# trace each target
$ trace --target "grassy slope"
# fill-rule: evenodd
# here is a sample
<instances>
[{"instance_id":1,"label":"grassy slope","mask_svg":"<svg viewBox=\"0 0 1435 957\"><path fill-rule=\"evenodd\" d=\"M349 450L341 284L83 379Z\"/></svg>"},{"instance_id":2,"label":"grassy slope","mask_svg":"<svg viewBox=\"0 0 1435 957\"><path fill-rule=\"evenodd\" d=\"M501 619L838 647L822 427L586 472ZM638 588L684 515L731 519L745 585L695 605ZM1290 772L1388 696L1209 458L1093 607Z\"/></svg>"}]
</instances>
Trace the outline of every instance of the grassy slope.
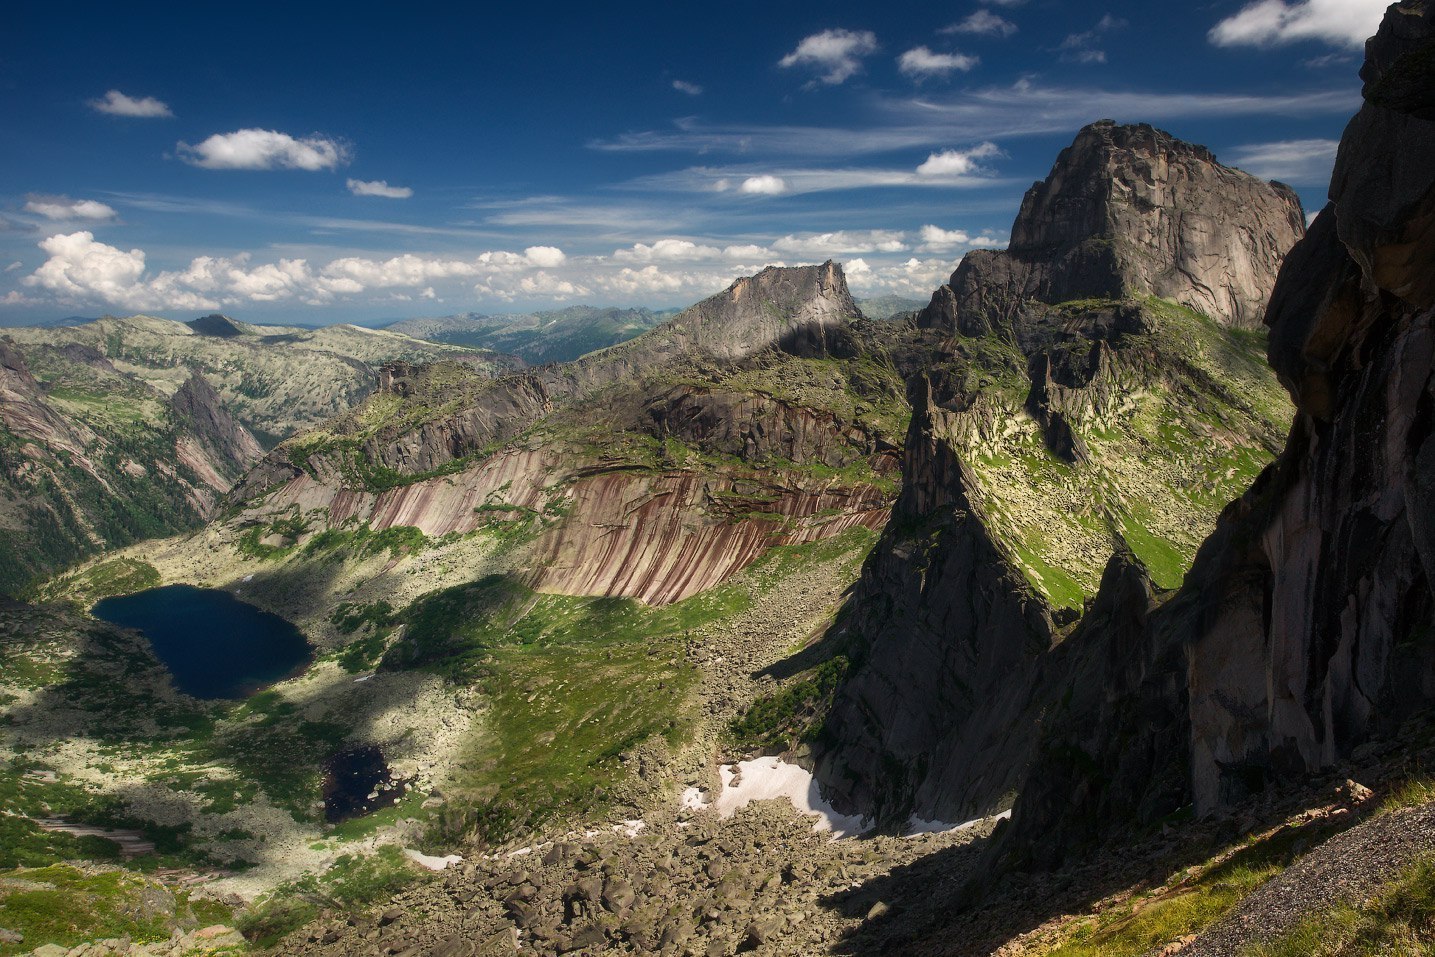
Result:
<instances>
[{"instance_id":1,"label":"grassy slope","mask_svg":"<svg viewBox=\"0 0 1435 957\"><path fill-rule=\"evenodd\" d=\"M1004 375L998 361L982 360L989 376L981 385L984 398L1000 407L1001 434L966 440L965 456L977 475L982 505L1000 539L1035 586L1055 605L1078 609L1094 593L1117 534L1122 535L1161 587L1177 587L1223 506L1243 492L1271 459L1289 425L1290 403L1264 359L1264 340L1260 334L1224 328L1203 316L1159 299L1142 303L1160 322L1155 334L1127 338L1121 351L1153 355L1157 375L1146 368L1118 385L1124 401L1116 408L1076 418L1072 425L1090 450L1090 463L1071 465L1048 452L1036 423L1022 411L1028 382L1013 371L1019 357L1011 356ZM1002 345L974 343L968 347L999 351Z\"/></svg>"}]
</instances>

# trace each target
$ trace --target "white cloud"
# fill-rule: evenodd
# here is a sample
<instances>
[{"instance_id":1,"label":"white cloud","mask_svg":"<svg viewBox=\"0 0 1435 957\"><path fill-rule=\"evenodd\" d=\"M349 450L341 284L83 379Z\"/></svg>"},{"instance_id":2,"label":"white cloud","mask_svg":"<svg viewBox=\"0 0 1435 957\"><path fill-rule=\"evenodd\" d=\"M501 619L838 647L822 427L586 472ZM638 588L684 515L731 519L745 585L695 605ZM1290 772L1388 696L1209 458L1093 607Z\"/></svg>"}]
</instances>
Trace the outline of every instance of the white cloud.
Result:
<instances>
[{"instance_id":1,"label":"white cloud","mask_svg":"<svg viewBox=\"0 0 1435 957\"><path fill-rule=\"evenodd\" d=\"M917 174L924 177L947 177L968 175L981 170L977 160L1001 155L999 148L992 142L984 142L968 150L947 150L931 154L916 170Z\"/></svg>"},{"instance_id":2,"label":"white cloud","mask_svg":"<svg viewBox=\"0 0 1435 957\"><path fill-rule=\"evenodd\" d=\"M1008 37L1019 31L1016 24L986 9L978 9L967 17L938 31L942 34L969 34L1002 37Z\"/></svg>"},{"instance_id":3,"label":"white cloud","mask_svg":"<svg viewBox=\"0 0 1435 957\"><path fill-rule=\"evenodd\" d=\"M979 0L983 3L1009 8L1013 8L1021 6L1025 4L1028 0Z\"/></svg>"},{"instance_id":4,"label":"white cloud","mask_svg":"<svg viewBox=\"0 0 1435 957\"><path fill-rule=\"evenodd\" d=\"M868 295L891 294L922 298L930 296L935 289L947 281L955 267L954 260L944 258L922 259L912 257L905 261L893 264L873 266L862 259L853 259L844 263L844 269L849 285L857 292Z\"/></svg>"},{"instance_id":5,"label":"white cloud","mask_svg":"<svg viewBox=\"0 0 1435 957\"><path fill-rule=\"evenodd\" d=\"M827 85L839 85L861 70L861 59L877 51L878 47L875 35L869 31L851 31L843 29L830 29L804 38L793 51L779 60L779 66L785 68L796 66L808 67L818 72L817 81Z\"/></svg>"},{"instance_id":6,"label":"white cloud","mask_svg":"<svg viewBox=\"0 0 1435 957\"><path fill-rule=\"evenodd\" d=\"M773 250L803 259L821 259L866 253L891 253L902 252L908 250L903 232L887 230L841 230L826 233L783 236L772 243Z\"/></svg>"},{"instance_id":7,"label":"white cloud","mask_svg":"<svg viewBox=\"0 0 1435 957\"><path fill-rule=\"evenodd\" d=\"M679 79L672 80L672 89L693 96L699 96L705 91L701 85Z\"/></svg>"},{"instance_id":8,"label":"white cloud","mask_svg":"<svg viewBox=\"0 0 1435 957\"><path fill-rule=\"evenodd\" d=\"M777 195L782 193L788 188L785 180L778 176L766 174L747 177L738 188L739 192L746 194L763 195Z\"/></svg>"},{"instance_id":9,"label":"white cloud","mask_svg":"<svg viewBox=\"0 0 1435 957\"><path fill-rule=\"evenodd\" d=\"M1335 46L1358 48L1377 30L1388 0L1259 0L1247 5L1234 15L1219 22L1208 32L1208 39L1218 46L1273 46L1305 40L1319 40Z\"/></svg>"},{"instance_id":10,"label":"white cloud","mask_svg":"<svg viewBox=\"0 0 1435 957\"><path fill-rule=\"evenodd\" d=\"M86 220L97 221L113 219L117 216L116 211L107 204L93 200L75 200L62 196L45 196L33 195L28 197L24 209L29 212L57 221L73 221Z\"/></svg>"},{"instance_id":11,"label":"white cloud","mask_svg":"<svg viewBox=\"0 0 1435 957\"><path fill-rule=\"evenodd\" d=\"M347 146L335 140L318 134L300 138L276 131L253 128L223 134L214 134L195 146L180 141L176 148L184 162L207 169L240 169L247 170L292 169L311 171L333 169L348 162L350 155Z\"/></svg>"},{"instance_id":12,"label":"white cloud","mask_svg":"<svg viewBox=\"0 0 1435 957\"><path fill-rule=\"evenodd\" d=\"M1278 180L1293 185L1319 186L1328 184L1334 164L1339 142L1331 139L1306 139L1243 145L1234 149L1231 164L1262 178Z\"/></svg>"},{"instance_id":13,"label":"white cloud","mask_svg":"<svg viewBox=\"0 0 1435 957\"><path fill-rule=\"evenodd\" d=\"M43 239L39 247L49 255L45 263L22 281L25 285L45 290L66 301L98 302L125 309L213 309L224 303L267 302L293 300L320 306L340 296L353 296L380 289L430 290L436 281L481 278L512 295L522 294L562 297L582 294L584 286L542 271L564 265L568 258L555 246L532 246L522 253L491 251L466 259L405 254L382 260L345 256L317 269L302 257L252 265L247 252L231 257L199 256L182 269L147 274L144 250L125 251L95 240L90 232L82 231Z\"/></svg>"},{"instance_id":14,"label":"white cloud","mask_svg":"<svg viewBox=\"0 0 1435 957\"><path fill-rule=\"evenodd\" d=\"M567 258L560 248L549 246L533 246L525 249L524 254L529 263L539 267L548 268L554 268L563 264Z\"/></svg>"},{"instance_id":15,"label":"white cloud","mask_svg":"<svg viewBox=\"0 0 1435 957\"><path fill-rule=\"evenodd\" d=\"M409 187L390 186L385 180L367 181L350 178L346 181L347 188L356 196L380 197L394 199L406 199L412 197L413 189Z\"/></svg>"},{"instance_id":16,"label":"white cloud","mask_svg":"<svg viewBox=\"0 0 1435 957\"><path fill-rule=\"evenodd\" d=\"M1126 20L1114 17L1109 13L1104 15L1091 30L1078 33L1069 34L1058 47L1063 61L1087 64L1105 63L1107 59L1105 51L1096 46L1101 36L1114 30L1121 29L1128 25Z\"/></svg>"},{"instance_id":17,"label":"white cloud","mask_svg":"<svg viewBox=\"0 0 1435 957\"><path fill-rule=\"evenodd\" d=\"M17 260L12 262L4 268L4 272L8 273L23 268L23 263Z\"/></svg>"},{"instance_id":18,"label":"white cloud","mask_svg":"<svg viewBox=\"0 0 1435 957\"><path fill-rule=\"evenodd\" d=\"M612 257L618 261L649 262L687 262L720 259L724 252L718 247L698 244L691 241L673 238L658 239L653 244L636 243L628 249L615 250Z\"/></svg>"},{"instance_id":19,"label":"white cloud","mask_svg":"<svg viewBox=\"0 0 1435 957\"><path fill-rule=\"evenodd\" d=\"M142 118L162 118L174 116L169 106L156 98L148 96L136 98L127 95L117 90L111 89L102 97L88 101L90 106L97 111L112 115Z\"/></svg>"},{"instance_id":20,"label":"white cloud","mask_svg":"<svg viewBox=\"0 0 1435 957\"><path fill-rule=\"evenodd\" d=\"M918 79L945 76L954 71L970 71L979 61L977 57L960 54L936 53L923 45L904 52L898 59L898 69L905 75Z\"/></svg>"},{"instance_id":21,"label":"white cloud","mask_svg":"<svg viewBox=\"0 0 1435 957\"><path fill-rule=\"evenodd\" d=\"M969 244L971 237L965 230L948 230L932 225L923 225L920 230L923 251L944 251Z\"/></svg>"},{"instance_id":22,"label":"white cloud","mask_svg":"<svg viewBox=\"0 0 1435 957\"><path fill-rule=\"evenodd\" d=\"M962 90L960 94L893 97L870 96L862 125L792 125L708 124L691 117L676 122L674 129L642 131L587 143L591 149L616 152L688 151L694 153L823 158L855 157L937 146L945 142L1057 133L1064 135L1099 116L1129 116L1163 124L1191 118L1349 116L1361 103L1358 91L1347 85L1288 94L1265 91L1206 93L1152 91L1148 88L1111 88L1081 84L1044 85L1024 78L1012 84ZM563 225L563 220L555 217L548 225ZM660 228L684 228L680 223Z\"/></svg>"}]
</instances>

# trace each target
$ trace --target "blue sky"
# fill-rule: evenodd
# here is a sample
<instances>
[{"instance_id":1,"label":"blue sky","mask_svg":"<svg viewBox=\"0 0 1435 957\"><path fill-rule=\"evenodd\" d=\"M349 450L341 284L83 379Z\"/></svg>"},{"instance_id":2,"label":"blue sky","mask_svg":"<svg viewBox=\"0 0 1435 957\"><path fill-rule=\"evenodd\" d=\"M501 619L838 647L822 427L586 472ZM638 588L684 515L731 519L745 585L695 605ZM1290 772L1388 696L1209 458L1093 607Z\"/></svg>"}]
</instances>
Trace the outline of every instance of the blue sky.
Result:
<instances>
[{"instance_id":1,"label":"blue sky","mask_svg":"<svg viewBox=\"0 0 1435 957\"><path fill-rule=\"evenodd\" d=\"M1296 186L1309 210L1321 206L1340 131L1358 105L1361 39L1377 27L1384 5L1370 0L1222 0L1192 4L979 0L950 3L798 3L507 5L286 4L190 5L147 14L120 4L53 5L21 0L0 17L0 325L77 315L149 313L185 319L215 309L252 321L321 323L475 311L502 312L579 303L684 306L767 264L845 260L855 294L927 297L969 248L1003 245L1022 194L1083 124L1104 117L1153 124L1212 148L1223 161Z\"/></svg>"}]
</instances>

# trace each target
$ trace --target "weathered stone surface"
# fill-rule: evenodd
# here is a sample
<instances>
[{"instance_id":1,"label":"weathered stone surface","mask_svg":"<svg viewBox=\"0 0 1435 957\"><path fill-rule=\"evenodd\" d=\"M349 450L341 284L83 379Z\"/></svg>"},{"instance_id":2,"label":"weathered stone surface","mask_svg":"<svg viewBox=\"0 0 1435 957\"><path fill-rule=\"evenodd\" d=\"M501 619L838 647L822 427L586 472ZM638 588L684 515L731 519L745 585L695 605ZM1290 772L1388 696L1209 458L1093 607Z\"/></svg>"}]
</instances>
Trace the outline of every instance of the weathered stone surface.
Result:
<instances>
[{"instance_id":1,"label":"weathered stone surface","mask_svg":"<svg viewBox=\"0 0 1435 957\"><path fill-rule=\"evenodd\" d=\"M861 661L828 716L815 773L837 808L869 814L883 824L901 826L912 816L956 822L974 816L1020 780L1029 751L1019 740L1009 747L1004 734L1019 708L1015 699L1006 707L992 705L991 689L1026 687L1040 654L1049 647L1054 630L1048 609L993 542L972 497L973 480L954 448L951 432L960 414L937 406L925 379L914 386L914 414L903 461L905 484L883 536L868 562L845 629L862 636Z\"/></svg>"},{"instance_id":2,"label":"weathered stone surface","mask_svg":"<svg viewBox=\"0 0 1435 957\"><path fill-rule=\"evenodd\" d=\"M1052 734L1016 808L1009 846L1029 855L1048 845L1053 830L1110 831L1162 803L1192 799L1202 813L1247 796L1274 780L1297 779L1346 759L1373 732L1388 731L1435 700L1435 478L1435 297L1421 277L1435 269L1435 162L1411 163L1435 146L1435 119L1422 117L1424 100L1403 95L1377 101L1386 75L1428 91L1435 83L1435 18L1424 0L1393 6L1366 54L1367 103L1347 130L1327 207L1283 268L1268 311L1271 359L1299 406L1286 449L1243 498L1229 506L1177 595L1148 616L1143 648L1129 638L1133 628L1088 628L1069 642L1079 660L1129 658L1136 671L1106 676L1105 702L1074 702L1065 725L1100 728L1093 735ZM1128 754L1150 756L1122 766Z\"/></svg>"},{"instance_id":3,"label":"weathered stone surface","mask_svg":"<svg viewBox=\"0 0 1435 957\"><path fill-rule=\"evenodd\" d=\"M251 433L234 419L218 394L200 373L196 372L170 397L170 409L209 454L210 461L227 472L227 485L262 458L263 449Z\"/></svg>"},{"instance_id":4,"label":"weathered stone surface","mask_svg":"<svg viewBox=\"0 0 1435 957\"><path fill-rule=\"evenodd\" d=\"M1081 130L1072 145L1061 153L1047 179L1028 190L1012 229L1011 245L1004 251L971 251L918 319L924 325L975 335L1007 329L1024 300L1054 303L1087 298L1121 299L1152 295L1169 298L1234 326L1257 325L1283 256L1304 232L1300 201L1290 189L1220 165L1206 148L1188 144L1148 125L1122 126L1103 120Z\"/></svg>"}]
</instances>

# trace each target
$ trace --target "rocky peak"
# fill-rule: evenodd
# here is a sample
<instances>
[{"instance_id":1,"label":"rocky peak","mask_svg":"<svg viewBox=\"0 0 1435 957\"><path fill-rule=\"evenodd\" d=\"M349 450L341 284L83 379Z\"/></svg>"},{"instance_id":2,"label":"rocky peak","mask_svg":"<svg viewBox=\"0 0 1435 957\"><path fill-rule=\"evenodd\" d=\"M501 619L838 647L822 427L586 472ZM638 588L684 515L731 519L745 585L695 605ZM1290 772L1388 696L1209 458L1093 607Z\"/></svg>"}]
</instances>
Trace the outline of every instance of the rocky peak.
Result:
<instances>
[{"instance_id":1,"label":"rocky peak","mask_svg":"<svg viewBox=\"0 0 1435 957\"><path fill-rule=\"evenodd\" d=\"M800 356L823 356L846 351L848 322L862 316L849 291L841 265L829 260L821 265L792 267L767 267L755 275L736 280L727 290L690 308L673 320L670 326L694 349L719 358L740 358L774 345L783 351Z\"/></svg>"},{"instance_id":2,"label":"rocky peak","mask_svg":"<svg viewBox=\"0 0 1435 957\"><path fill-rule=\"evenodd\" d=\"M0 390L29 394L40 392L39 386L29 370L24 358L11 339L0 337Z\"/></svg>"},{"instance_id":3,"label":"rocky peak","mask_svg":"<svg viewBox=\"0 0 1435 957\"><path fill-rule=\"evenodd\" d=\"M1207 148L1187 143L1148 125L1119 125L1105 119L1085 127L1058 157L1047 178L1029 188L1012 228L1012 243L1007 251L971 251L918 320L924 325L978 335L1007 327L1027 300L1053 304L1077 299L1155 296L1173 299L1229 325L1256 327L1284 256L1305 230L1300 202L1289 188L1219 164Z\"/></svg>"},{"instance_id":4,"label":"rocky peak","mask_svg":"<svg viewBox=\"0 0 1435 957\"><path fill-rule=\"evenodd\" d=\"M200 317L185 324L197 334L211 336L219 338L235 338L246 334L245 330L237 321L218 313Z\"/></svg>"},{"instance_id":5,"label":"rocky peak","mask_svg":"<svg viewBox=\"0 0 1435 957\"><path fill-rule=\"evenodd\" d=\"M191 432L218 456L217 465L232 474L237 474L257 462L263 455L263 449L251 433L234 419L215 390L201 374L194 372L170 398L170 408L177 418L188 425Z\"/></svg>"}]
</instances>

